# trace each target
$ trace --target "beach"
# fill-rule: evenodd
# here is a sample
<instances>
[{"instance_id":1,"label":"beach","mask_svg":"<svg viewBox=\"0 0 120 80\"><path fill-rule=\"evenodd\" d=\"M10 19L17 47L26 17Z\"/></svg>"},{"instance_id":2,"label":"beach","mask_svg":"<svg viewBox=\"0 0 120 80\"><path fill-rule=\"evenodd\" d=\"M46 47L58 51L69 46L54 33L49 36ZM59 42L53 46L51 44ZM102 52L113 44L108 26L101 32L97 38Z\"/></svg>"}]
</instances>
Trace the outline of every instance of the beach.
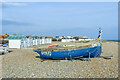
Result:
<instances>
[{"instance_id":1,"label":"beach","mask_svg":"<svg viewBox=\"0 0 120 80\"><path fill-rule=\"evenodd\" d=\"M2 56L0 56L0 80L2 77Z\"/></svg>"},{"instance_id":2,"label":"beach","mask_svg":"<svg viewBox=\"0 0 120 80\"><path fill-rule=\"evenodd\" d=\"M52 60L42 61L37 53L33 52L33 48L19 49L9 49L9 53L5 53L5 54L0 56L0 59L2 59L2 65L1 64L0 67L2 66L2 73L1 72L3 78L117 78L118 76L118 47L118 42L111 42L107 41L109 42L103 42L102 46L103 52L101 55L102 56L109 56L113 55L113 58L111 59L95 58L91 58L91 60L90 61L74 60L76 61L64 60ZM73 43L66 43L69 44L75 44ZM64 43L60 43L58 44L62 44ZM34 48L36 48L35 46Z\"/></svg>"}]
</instances>

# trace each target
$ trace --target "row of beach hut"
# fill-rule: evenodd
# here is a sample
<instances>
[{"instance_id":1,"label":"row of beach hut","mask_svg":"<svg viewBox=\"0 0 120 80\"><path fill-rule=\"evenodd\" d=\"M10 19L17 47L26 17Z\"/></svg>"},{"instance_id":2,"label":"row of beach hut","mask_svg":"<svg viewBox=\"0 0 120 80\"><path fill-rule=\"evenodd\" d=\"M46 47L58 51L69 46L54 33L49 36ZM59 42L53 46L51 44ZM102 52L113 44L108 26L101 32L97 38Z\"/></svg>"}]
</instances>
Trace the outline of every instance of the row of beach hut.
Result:
<instances>
[{"instance_id":1,"label":"row of beach hut","mask_svg":"<svg viewBox=\"0 0 120 80\"><path fill-rule=\"evenodd\" d=\"M62 39L61 42L75 42L77 40L75 39Z\"/></svg>"},{"instance_id":2,"label":"row of beach hut","mask_svg":"<svg viewBox=\"0 0 120 80\"><path fill-rule=\"evenodd\" d=\"M25 48L30 47L35 45L48 44L52 43L52 39L47 37L26 37L22 35L10 35L7 40L9 40L9 48Z\"/></svg>"},{"instance_id":3,"label":"row of beach hut","mask_svg":"<svg viewBox=\"0 0 120 80\"><path fill-rule=\"evenodd\" d=\"M96 39L80 39L77 41L91 41Z\"/></svg>"},{"instance_id":4,"label":"row of beach hut","mask_svg":"<svg viewBox=\"0 0 120 80\"><path fill-rule=\"evenodd\" d=\"M62 39L61 42L73 42L78 41L75 39ZM96 39L78 39L79 42L80 41L91 41Z\"/></svg>"}]
</instances>

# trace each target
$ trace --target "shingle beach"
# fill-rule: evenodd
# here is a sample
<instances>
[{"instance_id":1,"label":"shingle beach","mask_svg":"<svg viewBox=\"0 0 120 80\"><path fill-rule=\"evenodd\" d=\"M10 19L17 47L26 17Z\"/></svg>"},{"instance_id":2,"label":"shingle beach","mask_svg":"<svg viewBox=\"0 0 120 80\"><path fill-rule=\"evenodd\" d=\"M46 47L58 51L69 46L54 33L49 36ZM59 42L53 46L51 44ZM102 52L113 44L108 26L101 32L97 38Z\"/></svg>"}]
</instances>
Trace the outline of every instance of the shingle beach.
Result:
<instances>
[{"instance_id":1,"label":"shingle beach","mask_svg":"<svg viewBox=\"0 0 120 80\"><path fill-rule=\"evenodd\" d=\"M2 65L0 63L0 67L2 66L2 73L1 73L3 78L117 78L118 76L118 42L103 42L102 48L103 46L103 52L101 56L109 56L113 55L113 57L112 59L94 58L93 58L89 61L85 61L77 60L73 61L67 60L51 60L43 61L40 59L38 54L34 52L32 48L28 49L8 49L12 52L7 53L3 55L0 55L0 60L2 57Z\"/></svg>"}]
</instances>

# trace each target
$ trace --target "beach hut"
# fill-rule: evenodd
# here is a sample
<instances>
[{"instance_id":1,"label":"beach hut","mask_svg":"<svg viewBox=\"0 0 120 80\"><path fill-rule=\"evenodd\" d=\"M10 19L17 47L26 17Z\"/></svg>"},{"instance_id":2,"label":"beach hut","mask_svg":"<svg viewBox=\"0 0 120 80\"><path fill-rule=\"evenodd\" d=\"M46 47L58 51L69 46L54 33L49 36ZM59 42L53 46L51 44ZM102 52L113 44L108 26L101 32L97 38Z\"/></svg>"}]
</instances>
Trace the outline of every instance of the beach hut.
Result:
<instances>
[{"instance_id":1,"label":"beach hut","mask_svg":"<svg viewBox=\"0 0 120 80\"><path fill-rule=\"evenodd\" d=\"M72 39L73 42L77 41L75 40L77 39Z\"/></svg>"},{"instance_id":2,"label":"beach hut","mask_svg":"<svg viewBox=\"0 0 120 80\"><path fill-rule=\"evenodd\" d=\"M68 39L69 37L69 39L74 37L70 36L67 36Z\"/></svg>"},{"instance_id":3,"label":"beach hut","mask_svg":"<svg viewBox=\"0 0 120 80\"><path fill-rule=\"evenodd\" d=\"M7 40L9 40L9 48L24 48L25 44L24 45L25 37L22 35L10 35Z\"/></svg>"},{"instance_id":4,"label":"beach hut","mask_svg":"<svg viewBox=\"0 0 120 80\"><path fill-rule=\"evenodd\" d=\"M91 41L95 39L93 39L80 39L77 41Z\"/></svg>"},{"instance_id":5,"label":"beach hut","mask_svg":"<svg viewBox=\"0 0 120 80\"><path fill-rule=\"evenodd\" d=\"M52 43L52 38L46 37L41 36L39 39L39 44L47 44Z\"/></svg>"},{"instance_id":6,"label":"beach hut","mask_svg":"<svg viewBox=\"0 0 120 80\"><path fill-rule=\"evenodd\" d=\"M52 38L46 37L45 40L45 44L49 44L52 43Z\"/></svg>"},{"instance_id":7,"label":"beach hut","mask_svg":"<svg viewBox=\"0 0 120 80\"><path fill-rule=\"evenodd\" d=\"M36 41L37 39L37 41L36 45L40 45L40 37L37 37Z\"/></svg>"},{"instance_id":8,"label":"beach hut","mask_svg":"<svg viewBox=\"0 0 120 80\"><path fill-rule=\"evenodd\" d=\"M33 37L33 45L36 45L36 37Z\"/></svg>"},{"instance_id":9,"label":"beach hut","mask_svg":"<svg viewBox=\"0 0 120 80\"><path fill-rule=\"evenodd\" d=\"M85 41L85 39L80 39L77 41Z\"/></svg>"},{"instance_id":10,"label":"beach hut","mask_svg":"<svg viewBox=\"0 0 120 80\"><path fill-rule=\"evenodd\" d=\"M27 45L27 47L33 46L33 38L31 37L27 37L29 38L25 38L27 39L25 40Z\"/></svg>"},{"instance_id":11,"label":"beach hut","mask_svg":"<svg viewBox=\"0 0 120 80\"><path fill-rule=\"evenodd\" d=\"M40 41L38 36L34 36L33 39L33 45L37 45L40 44Z\"/></svg>"},{"instance_id":12,"label":"beach hut","mask_svg":"<svg viewBox=\"0 0 120 80\"><path fill-rule=\"evenodd\" d=\"M52 43L52 38L48 38L48 43Z\"/></svg>"},{"instance_id":13,"label":"beach hut","mask_svg":"<svg viewBox=\"0 0 120 80\"><path fill-rule=\"evenodd\" d=\"M39 41L40 39L40 46L42 43L42 37L40 37Z\"/></svg>"},{"instance_id":14,"label":"beach hut","mask_svg":"<svg viewBox=\"0 0 120 80\"><path fill-rule=\"evenodd\" d=\"M26 46L28 47L33 46L33 39L31 35L27 35L29 36L26 36L26 39L24 43L28 44Z\"/></svg>"},{"instance_id":15,"label":"beach hut","mask_svg":"<svg viewBox=\"0 0 120 80\"><path fill-rule=\"evenodd\" d=\"M45 37L42 37L41 41L42 39L41 43L42 42L41 44L45 44L46 40L45 42Z\"/></svg>"},{"instance_id":16,"label":"beach hut","mask_svg":"<svg viewBox=\"0 0 120 80\"><path fill-rule=\"evenodd\" d=\"M22 41L22 43L21 48L25 48L28 47L26 38L25 40Z\"/></svg>"},{"instance_id":17,"label":"beach hut","mask_svg":"<svg viewBox=\"0 0 120 80\"><path fill-rule=\"evenodd\" d=\"M85 39L85 41L91 41L95 39L93 39Z\"/></svg>"},{"instance_id":18,"label":"beach hut","mask_svg":"<svg viewBox=\"0 0 120 80\"><path fill-rule=\"evenodd\" d=\"M66 39L62 39L61 42L67 42Z\"/></svg>"},{"instance_id":19,"label":"beach hut","mask_svg":"<svg viewBox=\"0 0 120 80\"><path fill-rule=\"evenodd\" d=\"M69 39L62 39L61 42L69 42Z\"/></svg>"},{"instance_id":20,"label":"beach hut","mask_svg":"<svg viewBox=\"0 0 120 80\"><path fill-rule=\"evenodd\" d=\"M44 37L42 36L40 37L39 38L39 42L40 46L42 44L44 44L45 40L44 42Z\"/></svg>"},{"instance_id":21,"label":"beach hut","mask_svg":"<svg viewBox=\"0 0 120 80\"><path fill-rule=\"evenodd\" d=\"M75 39L62 39L61 42L75 42L77 40Z\"/></svg>"}]
</instances>

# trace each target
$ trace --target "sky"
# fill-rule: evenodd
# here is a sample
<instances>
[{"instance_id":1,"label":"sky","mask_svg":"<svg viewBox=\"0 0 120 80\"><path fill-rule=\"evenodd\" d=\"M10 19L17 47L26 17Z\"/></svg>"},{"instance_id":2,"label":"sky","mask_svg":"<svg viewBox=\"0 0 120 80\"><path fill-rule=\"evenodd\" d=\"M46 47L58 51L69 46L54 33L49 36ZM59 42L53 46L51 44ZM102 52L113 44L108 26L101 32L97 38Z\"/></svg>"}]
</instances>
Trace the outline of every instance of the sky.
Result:
<instances>
[{"instance_id":1,"label":"sky","mask_svg":"<svg viewBox=\"0 0 120 80\"><path fill-rule=\"evenodd\" d=\"M102 37L103 40L117 40L118 38L118 3L116 2L20 2L14 3L8 2L10 3L3 3L2 6L2 33L5 34L18 34L27 35L50 36L57 36L55 35L64 36L86 36L89 38L96 39L99 33L99 26L103 30Z\"/></svg>"}]
</instances>

